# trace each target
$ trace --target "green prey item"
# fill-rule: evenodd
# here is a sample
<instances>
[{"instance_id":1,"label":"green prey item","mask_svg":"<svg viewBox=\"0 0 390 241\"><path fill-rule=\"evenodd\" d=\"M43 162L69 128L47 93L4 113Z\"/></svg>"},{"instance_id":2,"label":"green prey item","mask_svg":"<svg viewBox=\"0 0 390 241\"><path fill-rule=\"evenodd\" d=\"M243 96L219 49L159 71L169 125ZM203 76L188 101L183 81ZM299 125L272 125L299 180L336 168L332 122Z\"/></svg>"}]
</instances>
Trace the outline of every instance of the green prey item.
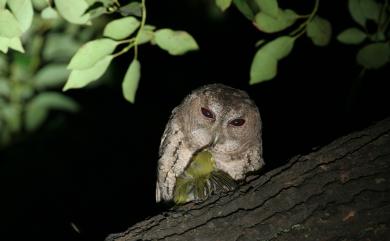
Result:
<instances>
[{"instance_id":1,"label":"green prey item","mask_svg":"<svg viewBox=\"0 0 390 241\"><path fill-rule=\"evenodd\" d=\"M226 173L216 169L215 161L212 155L209 151L205 150L195 154L191 161L182 174L176 179L176 183L174 191L174 202L177 204L182 204L194 200L198 201L200 200L204 200L212 193L223 190L233 190L236 186L235 181Z\"/></svg>"}]
</instances>

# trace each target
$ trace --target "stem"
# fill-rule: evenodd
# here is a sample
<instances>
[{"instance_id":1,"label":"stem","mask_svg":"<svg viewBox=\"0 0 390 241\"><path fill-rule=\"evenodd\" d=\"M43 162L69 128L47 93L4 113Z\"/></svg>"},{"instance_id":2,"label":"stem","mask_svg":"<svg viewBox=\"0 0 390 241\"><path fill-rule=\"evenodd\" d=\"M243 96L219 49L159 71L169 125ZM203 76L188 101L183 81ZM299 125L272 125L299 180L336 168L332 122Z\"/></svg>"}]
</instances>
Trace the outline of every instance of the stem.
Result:
<instances>
[{"instance_id":1,"label":"stem","mask_svg":"<svg viewBox=\"0 0 390 241\"><path fill-rule=\"evenodd\" d=\"M386 28L386 20L387 22L389 18L384 20L382 25L382 18L384 17L387 10L388 4L388 0L385 0L385 2L381 9L378 19L378 25L377 32L378 32L382 31L386 29L385 26Z\"/></svg>"},{"instance_id":2,"label":"stem","mask_svg":"<svg viewBox=\"0 0 390 241\"><path fill-rule=\"evenodd\" d=\"M385 34L390 23L390 16L386 21L384 25L383 32L385 32Z\"/></svg>"},{"instance_id":3,"label":"stem","mask_svg":"<svg viewBox=\"0 0 390 241\"><path fill-rule=\"evenodd\" d=\"M314 7L312 11L309 15L300 15L303 16L308 16L306 20L297 28L290 33L290 37L291 36L295 35L295 38L297 38L301 36L302 34L306 32L306 28L309 23L311 22L318 10L319 6L319 0L316 0L315 3Z\"/></svg>"},{"instance_id":4,"label":"stem","mask_svg":"<svg viewBox=\"0 0 390 241\"><path fill-rule=\"evenodd\" d=\"M296 39L302 36L306 31L307 30L304 30L298 33L294 36L291 36L295 39Z\"/></svg>"},{"instance_id":5,"label":"stem","mask_svg":"<svg viewBox=\"0 0 390 241\"><path fill-rule=\"evenodd\" d=\"M130 43L135 41L135 38L129 38L131 39L126 39L119 41L118 40L118 44Z\"/></svg>"},{"instance_id":6,"label":"stem","mask_svg":"<svg viewBox=\"0 0 390 241\"><path fill-rule=\"evenodd\" d=\"M113 58L115 58L127 52L133 47L134 47L134 59L137 59L138 57L138 43L137 43L141 32L143 29L145 25L146 19L146 15L145 0L142 0L142 15L141 24L136 36L133 38L118 41L119 44L123 44L128 43L128 46L125 47L120 51L114 54L113 53Z\"/></svg>"},{"instance_id":7,"label":"stem","mask_svg":"<svg viewBox=\"0 0 390 241\"><path fill-rule=\"evenodd\" d=\"M136 46L134 42L132 43L131 43L127 46L125 47L120 51L114 54L113 53L113 58L115 58L125 53L130 49L131 49L131 48Z\"/></svg>"},{"instance_id":8,"label":"stem","mask_svg":"<svg viewBox=\"0 0 390 241\"><path fill-rule=\"evenodd\" d=\"M319 0L316 0L314 8L311 14L310 15L309 19L306 21L308 22L312 20L317 12L319 7Z\"/></svg>"},{"instance_id":9,"label":"stem","mask_svg":"<svg viewBox=\"0 0 390 241\"><path fill-rule=\"evenodd\" d=\"M297 18L300 19L304 18L308 18L312 15L311 14L299 15L298 13Z\"/></svg>"},{"instance_id":10,"label":"stem","mask_svg":"<svg viewBox=\"0 0 390 241\"><path fill-rule=\"evenodd\" d=\"M134 59L137 59L138 57L138 40L141 33L145 25L146 19L146 11L145 0L142 0L141 5L142 3L142 16L141 25L139 29L135 38L134 45Z\"/></svg>"},{"instance_id":11,"label":"stem","mask_svg":"<svg viewBox=\"0 0 390 241\"><path fill-rule=\"evenodd\" d=\"M113 58L115 58L125 53L130 49L133 47L134 47L135 42L135 38L129 38L131 39L127 39L119 41L118 42L119 45L122 44L128 43L129 44L120 51L114 54L113 53Z\"/></svg>"},{"instance_id":12,"label":"stem","mask_svg":"<svg viewBox=\"0 0 390 241\"><path fill-rule=\"evenodd\" d=\"M386 35L387 31L388 26L389 28L390 21L390 17L388 14L387 19L384 20L384 25L383 23L381 31L382 30ZM384 12L388 10L387 9L389 6L388 0L386 0L383 8ZM385 15L384 13L383 15Z\"/></svg>"}]
</instances>

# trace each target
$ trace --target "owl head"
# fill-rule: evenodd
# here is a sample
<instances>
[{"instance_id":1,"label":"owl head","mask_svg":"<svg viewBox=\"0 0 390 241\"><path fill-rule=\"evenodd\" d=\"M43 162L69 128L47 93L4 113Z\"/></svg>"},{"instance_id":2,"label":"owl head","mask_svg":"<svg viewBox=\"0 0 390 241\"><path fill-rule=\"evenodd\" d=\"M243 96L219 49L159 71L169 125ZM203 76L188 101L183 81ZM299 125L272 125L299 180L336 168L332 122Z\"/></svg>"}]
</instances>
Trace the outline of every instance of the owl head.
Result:
<instances>
[{"instance_id":1,"label":"owl head","mask_svg":"<svg viewBox=\"0 0 390 241\"><path fill-rule=\"evenodd\" d=\"M261 141L261 121L258 109L246 92L227 86L220 84L210 84L202 87L193 91L183 102L178 110L177 114L183 129L188 147L193 150L199 150L203 148L207 148L216 156L224 155L233 159L242 153L247 152L248 148L259 145Z\"/></svg>"},{"instance_id":2,"label":"owl head","mask_svg":"<svg viewBox=\"0 0 390 241\"><path fill-rule=\"evenodd\" d=\"M211 183L220 183L211 181L219 172L224 178L217 178L226 184L228 179L242 180L249 172L259 170L264 164L262 157L261 124L260 114L255 104L244 91L220 84L210 84L195 90L185 98L181 104L174 109L161 140L160 151L160 158L158 164L158 178L156 186L156 201L171 200L176 196L183 197L184 192L185 201L198 199L196 193L203 193L192 191L200 186L195 183L204 183L207 189L213 190ZM205 152L211 157L199 162L197 156ZM205 174L195 178L194 174L200 171ZM203 176L207 177L204 182L200 182ZM198 190L206 190L201 188Z\"/></svg>"}]
</instances>

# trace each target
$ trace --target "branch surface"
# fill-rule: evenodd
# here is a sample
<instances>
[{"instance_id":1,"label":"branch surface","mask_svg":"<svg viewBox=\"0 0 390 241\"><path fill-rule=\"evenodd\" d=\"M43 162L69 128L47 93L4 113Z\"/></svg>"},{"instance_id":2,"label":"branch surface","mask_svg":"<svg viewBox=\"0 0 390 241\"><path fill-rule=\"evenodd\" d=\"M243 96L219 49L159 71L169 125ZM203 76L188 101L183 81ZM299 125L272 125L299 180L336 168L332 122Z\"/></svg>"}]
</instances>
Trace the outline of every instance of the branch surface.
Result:
<instances>
[{"instance_id":1,"label":"branch surface","mask_svg":"<svg viewBox=\"0 0 390 241\"><path fill-rule=\"evenodd\" d=\"M390 234L390 117L362 131L353 133L338 139L326 146L306 155L294 157L285 165L253 179L235 191L213 196L203 203L191 203L170 210L136 224L124 232L110 235L105 241L156 240L186 240L213 241L260 240L264 241L299 240L389 240Z\"/></svg>"}]
</instances>

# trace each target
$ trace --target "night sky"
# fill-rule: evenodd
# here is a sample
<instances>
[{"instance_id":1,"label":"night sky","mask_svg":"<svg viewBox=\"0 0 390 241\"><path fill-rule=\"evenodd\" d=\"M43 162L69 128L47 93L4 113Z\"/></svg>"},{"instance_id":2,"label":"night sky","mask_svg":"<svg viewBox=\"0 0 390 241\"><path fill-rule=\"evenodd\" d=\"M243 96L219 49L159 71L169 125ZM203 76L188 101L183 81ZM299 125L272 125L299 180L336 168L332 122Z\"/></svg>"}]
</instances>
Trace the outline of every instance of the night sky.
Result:
<instances>
[{"instance_id":1,"label":"night sky","mask_svg":"<svg viewBox=\"0 0 390 241\"><path fill-rule=\"evenodd\" d=\"M356 48L338 43L334 38L338 33L354 24L347 11L347 0L333 7L334 1L321 1L319 15L330 20L333 25L334 36L329 47L318 47L313 45L310 39L303 37L297 41L291 54L279 64L277 77L269 82L249 86L249 69L255 50L255 43L265 36L233 7L222 18L212 17L206 1L166 1L148 1L148 23L161 27L186 30L197 40L201 50L178 57L172 56L154 46L140 46L139 59L142 66L142 75L135 104L130 104L122 97L120 86L124 74L133 54L124 55L113 63L114 70L109 83L103 83L97 87L74 90L66 92L81 104L82 110L74 115L53 111L45 125L34 134L20 137L18 141L0 153L0 236L2 240L101 240L110 233L122 231L136 222L160 212L165 208L155 204L155 190L156 168L160 139L171 111L191 90L205 84L218 82L248 91L259 107L263 122L263 140L266 171L282 165L295 155L308 153L314 148L327 144L336 138L367 126L390 115L390 95L388 86L389 66L377 71L368 71L360 84L356 85L360 70L355 61ZM313 1L294 1L293 8L300 13L309 13ZM80 234L72 228L72 223L79 228Z\"/></svg>"}]
</instances>

